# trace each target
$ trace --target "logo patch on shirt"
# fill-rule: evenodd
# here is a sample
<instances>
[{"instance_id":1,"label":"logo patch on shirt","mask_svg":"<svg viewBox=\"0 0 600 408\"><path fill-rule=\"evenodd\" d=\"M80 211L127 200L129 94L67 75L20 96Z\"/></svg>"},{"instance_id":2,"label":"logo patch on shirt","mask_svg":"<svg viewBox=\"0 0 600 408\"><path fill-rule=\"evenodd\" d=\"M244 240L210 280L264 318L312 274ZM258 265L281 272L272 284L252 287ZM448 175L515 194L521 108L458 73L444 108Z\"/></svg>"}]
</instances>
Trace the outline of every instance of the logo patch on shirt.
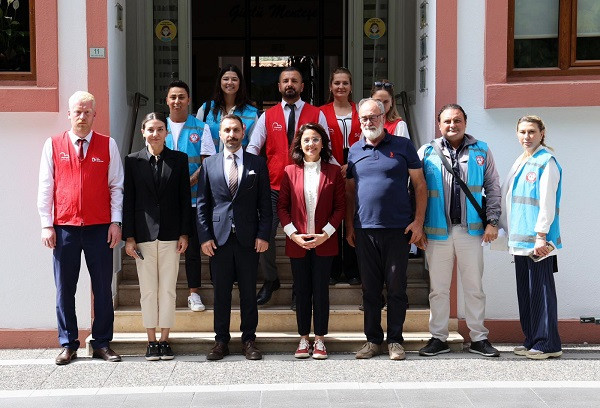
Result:
<instances>
[{"instance_id":1,"label":"logo patch on shirt","mask_svg":"<svg viewBox=\"0 0 600 408\"><path fill-rule=\"evenodd\" d=\"M485 158L483 156L479 155L477 156L476 157L476 161L479 166L483 166L485 163Z\"/></svg>"},{"instance_id":2,"label":"logo patch on shirt","mask_svg":"<svg viewBox=\"0 0 600 408\"><path fill-rule=\"evenodd\" d=\"M192 143L196 143L198 142L200 138L198 134L196 133L191 133L189 137L189 141Z\"/></svg>"},{"instance_id":3,"label":"logo patch on shirt","mask_svg":"<svg viewBox=\"0 0 600 408\"><path fill-rule=\"evenodd\" d=\"M533 183L537 180L537 176L535 172L528 172L526 176L526 180L531 183Z\"/></svg>"},{"instance_id":4,"label":"logo patch on shirt","mask_svg":"<svg viewBox=\"0 0 600 408\"><path fill-rule=\"evenodd\" d=\"M394 158L394 152L391 151L389 155L390 158Z\"/></svg>"},{"instance_id":5,"label":"logo patch on shirt","mask_svg":"<svg viewBox=\"0 0 600 408\"><path fill-rule=\"evenodd\" d=\"M282 125L277 122L273 122L272 126L272 130L275 131L281 131L283 129Z\"/></svg>"},{"instance_id":6,"label":"logo patch on shirt","mask_svg":"<svg viewBox=\"0 0 600 408\"><path fill-rule=\"evenodd\" d=\"M64 152L60 152L59 155L60 160L63 161L69 161L70 159L70 158L69 154Z\"/></svg>"},{"instance_id":7,"label":"logo patch on shirt","mask_svg":"<svg viewBox=\"0 0 600 408\"><path fill-rule=\"evenodd\" d=\"M92 162L103 163L103 160L97 157L92 157Z\"/></svg>"}]
</instances>

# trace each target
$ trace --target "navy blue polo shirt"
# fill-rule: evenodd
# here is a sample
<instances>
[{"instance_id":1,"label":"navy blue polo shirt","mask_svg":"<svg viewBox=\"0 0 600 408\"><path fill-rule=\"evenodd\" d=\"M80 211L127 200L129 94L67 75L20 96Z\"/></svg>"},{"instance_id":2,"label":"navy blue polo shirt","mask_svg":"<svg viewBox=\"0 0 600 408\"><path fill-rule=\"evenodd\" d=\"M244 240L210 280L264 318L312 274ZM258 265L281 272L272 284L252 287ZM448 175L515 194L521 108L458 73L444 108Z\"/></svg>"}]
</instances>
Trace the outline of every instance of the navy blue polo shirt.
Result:
<instances>
[{"instance_id":1,"label":"navy blue polo shirt","mask_svg":"<svg viewBox=\"0 0 600 408\"><path fill-rule=\"evenodd\" d=\"M365 143L364 136L349 149L347 179L355 179L356 191L356 210L354 220L354 228L405 228L412 222L413 212L408 190L408 184L409 178L408 169L421 169L422 165L416 150L409 139L391 135L386 130L384 138L378 145L374 147Z\"/></svg>"}]
</instances>

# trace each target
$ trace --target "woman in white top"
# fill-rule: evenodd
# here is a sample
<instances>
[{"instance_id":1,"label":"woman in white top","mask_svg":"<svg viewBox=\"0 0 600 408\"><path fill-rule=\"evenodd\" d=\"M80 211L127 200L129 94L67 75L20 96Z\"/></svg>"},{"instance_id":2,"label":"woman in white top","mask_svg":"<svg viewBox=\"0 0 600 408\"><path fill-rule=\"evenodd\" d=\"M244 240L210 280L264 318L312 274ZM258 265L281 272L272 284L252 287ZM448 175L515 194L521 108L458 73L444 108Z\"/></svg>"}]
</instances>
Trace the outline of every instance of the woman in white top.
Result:
<instances>
[{"instance_id":1,"label":"woman in white top","mask_svg":"<svg viewBox=\"0 0 600 408\"><path fill-rule=\"evenodd\" d=\"M331 141L332 154L341 166L343 176L347 167L348 148L358 141L362 132L356 106L352 99L352 74L347 68L339 67L332 71L329 81L329 94L328 103L320 107L326 119L329 130L329 137ZM361 283L356 254L354 247L350 246L345 238L345 228L342 227L337 239L340 250L333 262L329 284L333 285L341 281L343 274L350 285L360 285Z\"/></svg>"},{"instance_id":2,"label":"woman in white top","mask_svg":"<svg viewBox=\"0 0 600 408\"><path fill-rule=\"evenodd\" d=\"M551 252L561 247L559 220L559 212L561 193L561 176L562 170L552 151L545 143L545 126L541 118L534 116L524 116L517 121L517 137L524 150L513 165L503 188L503 214L501 222L508 231L510 253L514 255L520 320L525 339L522 346L515 347L514 353L533 359L545 359L549 357L558 357L562 354L558 326L556 290L553 273L557 271L556 254ZM543 258L536 262L533 258Z\"/></svg>"},{"instance_id":3,"label":"woman in white top","mask_svg":"<svg viewBox=\"0 0 600 408\"><path fill-rule=\"evenodd\" d=\"M327 353L324 343L324 337L328 332L329 309L329 295L328 291L329 275L333 259L338 252L337 230L345 214L345 183L339 166L329 163L331 156L328 135L320 125L315 123L307 123L299 128L292 142L290 153L293 164L286 166L280 188L277 210L286 235L286 255L290 257L293 279L293 284L297 305L296 314L298 329L301 339L295 354L296 358L308 358L312 348L309 341L312 313L314 309L314 329L315 337L313 359L327 359Z\"/></svg>"}]
</instances>

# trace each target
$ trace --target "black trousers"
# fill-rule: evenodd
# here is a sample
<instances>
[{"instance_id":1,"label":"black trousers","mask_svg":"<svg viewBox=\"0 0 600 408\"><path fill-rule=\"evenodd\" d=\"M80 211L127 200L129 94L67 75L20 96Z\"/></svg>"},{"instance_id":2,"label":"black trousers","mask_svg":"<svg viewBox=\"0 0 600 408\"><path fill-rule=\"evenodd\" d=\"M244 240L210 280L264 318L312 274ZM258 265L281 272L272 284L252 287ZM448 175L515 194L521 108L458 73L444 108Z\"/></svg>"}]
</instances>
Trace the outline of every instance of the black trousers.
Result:
<instances>
[{"instance_id":1,"label":"black trousers","mask_svg":"<svg viewBox=\"0 0 600 408\"><path fill-rule=\"evenodd\" d=\"M242 342L256 339L255 333L258 322L258 314L256 300L256 289L258 254L254 248L242 246L237 239L234 233L231 233L226 243L215 250L215 255L210 258L210 264L213 271L212 278L214 290L214 319L215 341L228 343L231 338L229 330L231 313L231 298L233 283L237 279L240 298L240 303Z\"/></svg>"},{"instance_id":2,"label":"black trousers","mask_svg":"<svg viewBox=\"0 0 600 408\"><path fill-rule=\"evenodd\" d=\"M357 254L362 282L364 314L364 331L368 341L377 344L382 344L384 337L381 322L381 297L384 284L387 288L387 343L403 343L402 333L408 304L408 300L406 292L407 284L407 271L410 234L404 235L404 229L355 229Z\"/></svg>"},{"instance_id":3,"label":"black trousers","mask_svg":"<svg viewBox=\"0 0 600 408\"><path fill-rule=\"evenodd\" d=\"M318 256L314 250L308 250L304 258L290 258L291 266L293 277L293 288L296 295L296 317L298 328L298 333L302 336L310 334L312 313L314 308L314 333L318 336L325 336L328 332L329 310L329 274L334 256Z\"/></svg>"},{"instance_id":4,"label":"black trousers","mask_svg":"<svg viewBox=\"0 0 600 408\"><path fill-rule=\"evenodd\" d=\"M193 220L191 224L191 231L189 235L189 242L185 254L185 266L188 288L197 288L201 287L201 250L197 232L196 217L197 212L195 207L192 207L192 214L194 214Z\"/></svg>"},{"instance_id":5,"label":"black trousers","mask_svg":"<svg viewBox=\"0 0 600 408\"><path fill-rule=\"evenodd\" d=\"M342 272L348 280L352 278L360 278L357 257L355 248L349 245L346 239L345 224L345 219L338 229L337 232L339 252L334 258L332 265L330 276L336 280L340 280Z\"/></svg>"}]
</instances>

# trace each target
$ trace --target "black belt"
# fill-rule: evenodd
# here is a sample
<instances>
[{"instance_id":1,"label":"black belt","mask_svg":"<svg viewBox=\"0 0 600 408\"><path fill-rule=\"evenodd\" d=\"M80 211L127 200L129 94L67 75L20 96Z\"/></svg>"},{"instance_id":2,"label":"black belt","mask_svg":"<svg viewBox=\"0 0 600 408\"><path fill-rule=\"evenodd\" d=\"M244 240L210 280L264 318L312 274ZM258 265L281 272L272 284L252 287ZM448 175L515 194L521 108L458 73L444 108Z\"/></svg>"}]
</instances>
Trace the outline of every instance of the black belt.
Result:
<instances>
[{"instance_id":1,"label":"black belt","mask_svg":"<svg viewBox=\"0 0 600 408\"><path fill-rule=\"evenodd\" d=\"M461 219L459 218L453 218L452 217L451 222L453 225L461 224Z\"/></svg>"}]
</instances>

